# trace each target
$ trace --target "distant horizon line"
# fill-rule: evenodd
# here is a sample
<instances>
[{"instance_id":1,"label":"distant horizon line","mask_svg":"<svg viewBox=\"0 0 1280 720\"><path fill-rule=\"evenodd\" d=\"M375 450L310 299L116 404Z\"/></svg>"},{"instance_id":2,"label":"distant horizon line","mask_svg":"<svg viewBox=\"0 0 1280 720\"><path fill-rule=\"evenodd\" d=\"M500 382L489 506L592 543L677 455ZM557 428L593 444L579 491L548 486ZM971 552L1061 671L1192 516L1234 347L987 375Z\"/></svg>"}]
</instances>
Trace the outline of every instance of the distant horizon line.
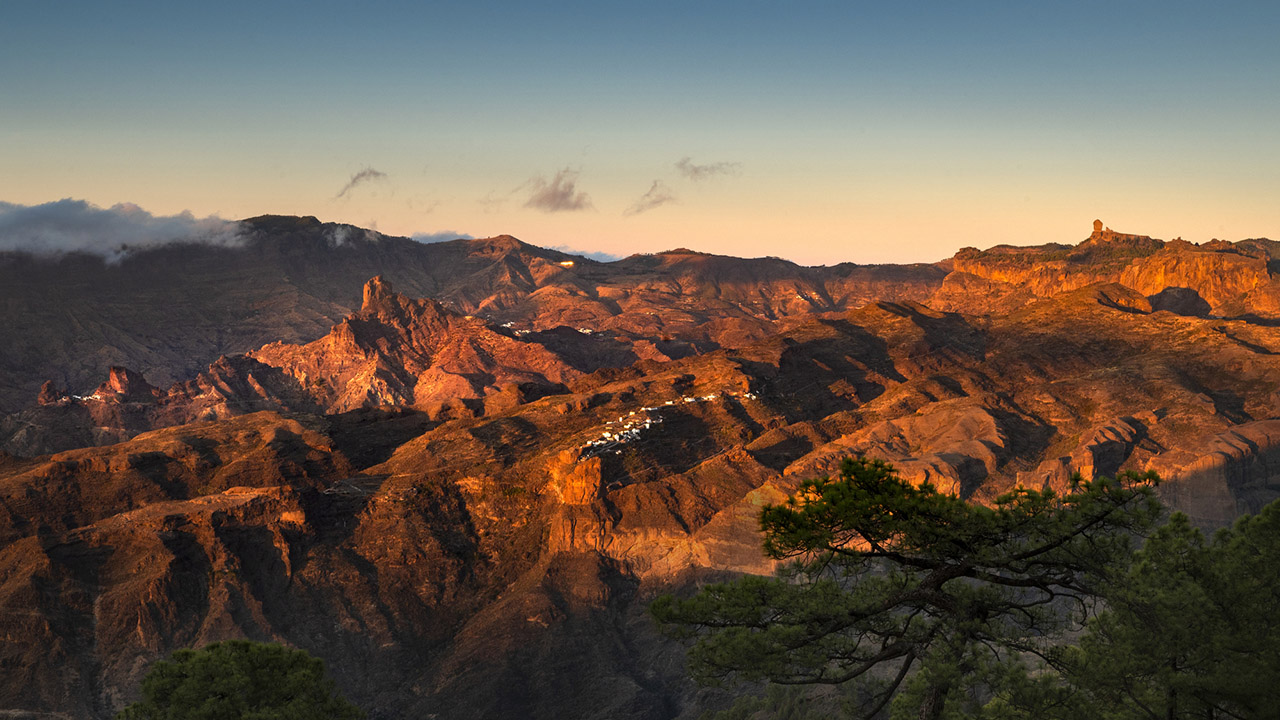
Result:
<instances>
[{"instance_id":1,"label":"distant horizon line","mask_svg":"<svg viewBox=\"0 0 1280 720\"><path fill-rule=\"evenodd\" d=\"M1093 234L1073 242L1054 241L1029 244L997 243L984 249L968 245L956 247L951 254L933 261L897 262L860 262L848 259L832 263L807 264L776 255L741 256L688 248L688 243L659 251L637 251L625 255L599 250L586 250L565 244L545 245L529 242L510 232L481 236L453 230L397 234L342 221L328 221L311 214L263 213L231 221L215 213L200 219L188 210L174 215L153 215L134 203L117 203L107 209L85 200L66 198L41 204L26 205L0 200L0 253L23 253L39 257L53 258L69 255L98 256L111 265L137 252L175 244L189 244L237 247L246 241L241 226L270 218L308 220L336 230L328 240L336 246L353 239L352 234L409 240L423 245L459 241L481 241L510 238L528 246L607 264L638 257L684 253L745 260L775 260L801 267L828 267L848 264L864 266L908 266L931 265L947 262L966 250L985 252L999 248L1075 247L1101 233L1154 239L1166 244L1179 241L1197 247L1216 242L1236 244L1249 241L1274 242L1264 236L1227 240L1216 238L1203 242L1186 241L1179 237L1169 240L1144 234L1112 230L1099 220L1094 220Z\"/></svg>"}]
</instances>

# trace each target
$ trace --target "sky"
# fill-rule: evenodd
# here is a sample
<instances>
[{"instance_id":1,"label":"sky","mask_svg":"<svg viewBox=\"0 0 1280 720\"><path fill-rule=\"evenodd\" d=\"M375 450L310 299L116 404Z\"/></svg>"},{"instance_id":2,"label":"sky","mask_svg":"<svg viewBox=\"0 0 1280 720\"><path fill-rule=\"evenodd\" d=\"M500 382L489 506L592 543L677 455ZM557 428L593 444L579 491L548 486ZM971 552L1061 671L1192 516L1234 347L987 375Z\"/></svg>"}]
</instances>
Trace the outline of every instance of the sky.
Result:
<instances>
[{"instance_id":1,"label":"sky","mask_svg":"<svg viewBox=\"0 0 1280 720\"><path fill-rule=\"evenodd\" d=\"M399 235L514 235L530 243L619 256L681 247L740 256L779 256L807 264L937 261L966 246L1081 241L1098 217L1115 230L1194 241L1280 235L1280 3L1092 2L555 2L223 2L7 0L0 4L0 211L72 199L95 209L122 207L158 218L237 219L263 214L310 215Z\"/></svg>"}]
</instances>

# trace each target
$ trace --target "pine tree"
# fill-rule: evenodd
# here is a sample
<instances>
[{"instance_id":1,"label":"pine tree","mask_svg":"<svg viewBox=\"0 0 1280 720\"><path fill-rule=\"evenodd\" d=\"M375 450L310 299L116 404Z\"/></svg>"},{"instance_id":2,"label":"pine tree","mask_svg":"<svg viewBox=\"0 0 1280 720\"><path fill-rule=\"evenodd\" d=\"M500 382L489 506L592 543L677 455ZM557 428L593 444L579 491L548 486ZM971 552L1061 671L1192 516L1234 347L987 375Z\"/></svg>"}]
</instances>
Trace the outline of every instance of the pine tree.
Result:
<instances>
[{"instance_id":1,"label":"pine tree","mask_svg":"<svg viewBox=\"0 0 1280 720\"><path fill-rule=\"evenodd\" d=\"M1070 654L1068 679L1119 717L1172 719L1255 718L1280 714L1280 501L1268 504L1259 515L1241 517L1233 528L1221 530L1209 541L1179 512L1149 539L1128 571L1107 593L1107 609L1091 624L1078 649Z\"/></svg>"},{"instance_id":2,"label":"pine tree","mask_svg":"<svg viewBox=\"0 0 1280 720\"><path fill-rule=\"evenodd\" d=\"M787 562L776 577L747 576L733 582L711 585L687 600L664 596L651 605L651 613L670 633L697 639L687 658L693 676L703 682L743 679L787 684L864 682L870 689L862 714L873 717L895 699L893 717L937 718L980 708L990 694L985 684L1022 656L1047 656L1056 638L1077 624L1107 571L1130 555L1134 534L1149 529L1161 512L1152 492L1153 474L1080 482L1067 494L1018 488L987 507L939 493L929 483L916 487L897 478L887 463L858 459L845 462L838 477L807 480L785 504L765 508L760 517L766 555Z\"/></svg>"}]
</instances>

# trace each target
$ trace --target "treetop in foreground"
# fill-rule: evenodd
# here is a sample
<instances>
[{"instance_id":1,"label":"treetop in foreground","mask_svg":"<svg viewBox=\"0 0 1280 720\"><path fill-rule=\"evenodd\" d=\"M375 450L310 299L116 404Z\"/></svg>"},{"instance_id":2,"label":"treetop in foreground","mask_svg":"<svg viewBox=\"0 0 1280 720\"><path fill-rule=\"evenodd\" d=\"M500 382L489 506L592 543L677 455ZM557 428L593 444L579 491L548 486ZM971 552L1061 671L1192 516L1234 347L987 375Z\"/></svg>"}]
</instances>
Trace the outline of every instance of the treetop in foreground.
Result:
<instances>
[{"instance_id":1,"label":"treetop in foreground","mask_svg":"<svg viewBox=\"0 0 1280 720\"><path fill-rule=\"evenodd\" d=\"M1131 554L1135 536L1147 531L1162 514L1153 492L1155 475L1126 474L1075 483L1066 494L1017 488L986 507L900 480L886 462L852 458L844 463L838 476L806 480L784 504L766 507L760 516L766 555L786 562L775 578L748 576L733 582L711 585L687 600L666 596L653 603L652 614L671 633L697 639L688 656L694 678L707 683L737 678L787 684L860 682L864 687L860 712L870 718L894 700L894 716L910 711L923 718L943 717L944 708L978 707L982 693L973 694L972 679L999 675L1000 669L1028 654L1046 657L1056 636L1080 623L1107 575Z\"/></svg>"},{"instance_id":2,"label":"treetop in foreground","mask_svg":"<svg viewBox=\"0 0 1280 720\"><path fill-rule=\"evenodd\" d=\"M142 700L127 707L117 715L117 720L318 720L359 720L365 714L337 694L333 682L325 676L324 663L303 650L243 640L234 640L211 644L199 650L183 649L174 653L170 659L157 662L142 682Z\"/></svg>"}]
</instances>

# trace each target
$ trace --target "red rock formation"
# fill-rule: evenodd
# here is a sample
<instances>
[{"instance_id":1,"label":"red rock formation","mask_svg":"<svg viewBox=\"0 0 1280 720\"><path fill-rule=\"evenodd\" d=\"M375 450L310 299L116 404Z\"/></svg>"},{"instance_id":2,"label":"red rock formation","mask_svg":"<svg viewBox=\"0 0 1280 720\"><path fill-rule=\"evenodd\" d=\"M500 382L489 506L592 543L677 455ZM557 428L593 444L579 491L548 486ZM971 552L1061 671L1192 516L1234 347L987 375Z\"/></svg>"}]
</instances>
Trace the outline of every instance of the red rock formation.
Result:
<instances>
[{"instance_id":1,"label":"red rock formation","mask_svg":"<svg viewBox=\"0 0 1280 720\"><path fill-rule=\"evenodd\" d=\"M270 344L251 354L254 359L284 371L317 399L317 403L327 411L336 412L378 405L409 405L423 408L458 398L479 398L515 383L561 384L581 374L539 344L517 340L492 330L484 321L454 313L431 299L411 299L393 292L389 283L379 276L365 284L361 310L334 327L326 337L304 346Z\"/></svg>"},{"instance_id":2,"label":"red rock formation","mask_svg":"<svg viewBox=\"0 0 1280 720\"><path fill-rule=\"evenodd\" d=\"M38 405L55 405L68 401L69 397L65 391L58 390L52 381L50 380L43 383L37 396L36 401Z\"/></svg>"},{"instance_id":3,"label":"red rock formation","mask_svg":"<svg viewBox=\"0 0 1280 720\"><path fill-rule=\"evenodd\" d=\"M1095 220L1093 234L1077 247L1047 246L1036 248L994 248L985 252L965 250L953 258L953 274L963 273L966 279L946 280L932 301L940 308L976 311L1009 310L1009 300L992 305L991 295L999 298L1013 296L1020 292L1045 297L1099 283L1117 283L1149 297L1158 307L1187 312L1196 306L1187 299L1188 294L1205 306L1198 314L1238 315L1248 313L1274 315L1280 308L1280 288L1270 274L1267 255L1251 246L1238 247L1225 242L1196 246L1180 241L1166 243L1149 237L1116 233ZM965 293L975 282L969 278L980 278L990 283L981 293Z\"/></svg>"},{"instance_id":4,"label":"red rock formation","mask_svg":"<svg viewBox=\"0 0 1280 720\"><path fill-rule=\"evenodd\" d=\"M191 381L179 383L162 393L145 382L140 375L116 366L94 394L81 398L62 398L48 385L39 406L8 420L11 431L0 425L1 447L18 454L31 455L119 441L149 429L267 410L298 412L342 412L378 406L410 406L428 411L434 417L464 417L502 410L563 389L563 383L604 365L634 361L634 355L601 345L602 341L580 333L553 334L544 345L544 333L512 337L473 317L460 315L429 299L411 299L393 292L389 284L379 276L366 284L362 309L332 328L329 334L307 345L270 344L247 356L221 357Z\"/></svg>"},{"instance_id":5,"label":"red rock formation","mask_svg":"<svg viewBox=\"0 0 1280 720\"><path fill-rule=\"evenodd\" d=\"M103 398L110 398L123 402L129 402L154 401L160 394L158 390L145 381L142 375L125 368L113 365L109 370L109 375L107 380L95 390L94 395Z\"/></svg>"}]
</instances>

